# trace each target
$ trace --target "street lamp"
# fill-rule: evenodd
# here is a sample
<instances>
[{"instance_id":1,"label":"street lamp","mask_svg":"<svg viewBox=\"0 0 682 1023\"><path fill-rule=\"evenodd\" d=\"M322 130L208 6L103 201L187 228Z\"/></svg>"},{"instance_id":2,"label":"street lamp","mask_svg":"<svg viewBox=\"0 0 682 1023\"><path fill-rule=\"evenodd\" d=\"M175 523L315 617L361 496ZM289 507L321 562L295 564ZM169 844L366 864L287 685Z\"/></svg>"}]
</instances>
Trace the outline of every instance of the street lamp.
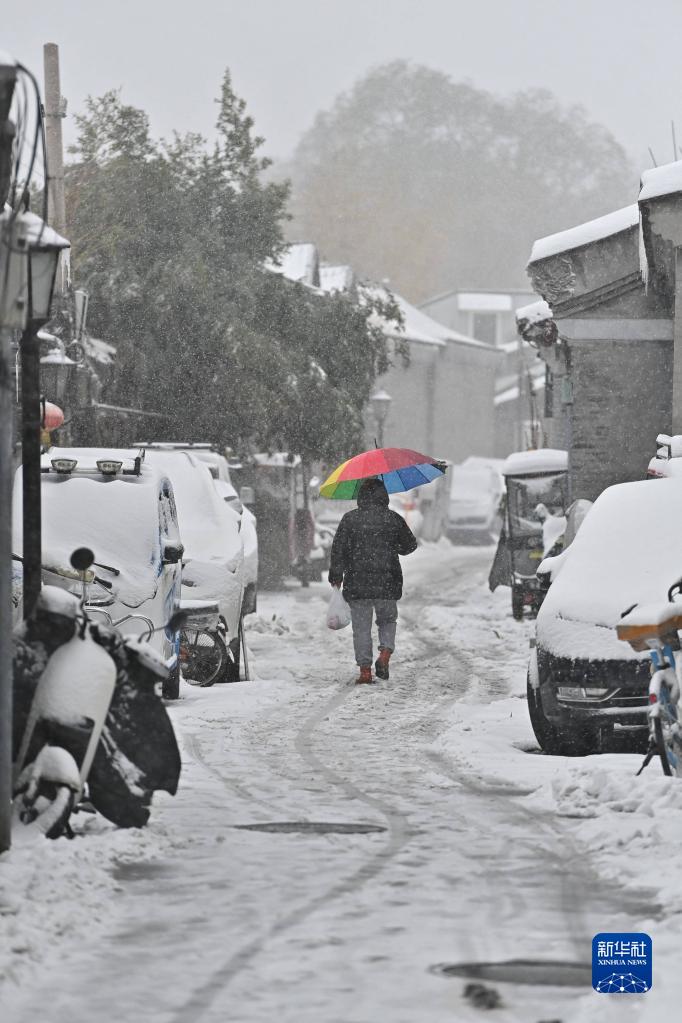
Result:
<instances>
[{"instance_id":1,"label":"street lamp","mask_svg":"<svg viewBox=\"0 0 682 1023\"><path fill-rule=\"evenodd\" d=\"M49 400L63 406L66 389L74 369L78 364L59 348L54 348L49 351L47 355L40 358L40 376L43 395Z\"/></svg>"},{"instance_id":2,"label":"street lamp","mask_svg":"<svg viewBox=\"0 0 682 1023\"><path fill-rule=\"evenodd\" d=\"M370 401L376 423L377 429L378 447L384 447L384 426L392 401L392 397L384 390L379 390L371 396Z\"/></svg>"},{"instance_id":3,"label":"street lamp","mask_svg":"<svg viewBox=\"0 0 682 1023\"><path fill-rule=\"evenodd\" d=\"M70 244L33 213L25 212L16 218L21 221L21 236L26 253L25 286L26 325L21 340L22 450L23 544L23 602L25 619L29 616L40 593L41 579L41 502L40 443L42 415L40 385L40 348L39 329L50 317L52 297L61 252Z\"/></svg>"}]
</instances>

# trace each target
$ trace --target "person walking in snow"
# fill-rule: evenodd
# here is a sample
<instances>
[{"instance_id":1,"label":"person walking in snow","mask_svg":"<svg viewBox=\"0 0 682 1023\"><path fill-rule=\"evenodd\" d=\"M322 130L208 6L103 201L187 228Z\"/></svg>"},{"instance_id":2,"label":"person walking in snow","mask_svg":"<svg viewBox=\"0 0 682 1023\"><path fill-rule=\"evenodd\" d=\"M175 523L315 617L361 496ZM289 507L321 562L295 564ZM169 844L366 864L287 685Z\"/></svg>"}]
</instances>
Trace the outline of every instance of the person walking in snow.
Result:
<instances>
[{"instance_id":1,"label":"person walking in snow","mask_svg":"<svg viewBox=\"0 0 682 1023\"><path fill-rule=\"evenodd\" d=\"M411 554L417 548L417 540L402 517L388 508L389 498L383 482L375 477L361 483L357 497L357 508L344 515L335 535L331 551L329 581L333 587L343 587L343 595L350 607L356 664L361 668L358 683L372 683L372 628L374 613L378 627L379 655L375 663L376 676L381 679L389 679L389 661L395 646L396 625L398 616L397 602L401 598L403 579L399 556Z\"/></svg>"}]
</instances>

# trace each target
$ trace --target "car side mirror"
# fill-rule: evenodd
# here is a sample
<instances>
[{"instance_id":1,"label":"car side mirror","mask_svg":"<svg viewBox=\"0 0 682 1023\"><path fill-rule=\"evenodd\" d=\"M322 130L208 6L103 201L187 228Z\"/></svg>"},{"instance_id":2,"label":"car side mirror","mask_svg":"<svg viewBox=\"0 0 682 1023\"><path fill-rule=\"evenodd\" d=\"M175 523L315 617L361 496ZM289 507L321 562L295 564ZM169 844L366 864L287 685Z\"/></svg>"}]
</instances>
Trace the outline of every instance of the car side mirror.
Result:
<instances>
[{"instance_id":1,"label":"car side mirror","mask_svg":"<svg viewBox=\"0 0 682 1023\"><path fill-rule=\"evenodd\" d=\"M184 553L184 546L179 542L168 542L164 544L163 553L163 560L164 564L176 564L180 562Z\"/></svg>"}]
</instances>

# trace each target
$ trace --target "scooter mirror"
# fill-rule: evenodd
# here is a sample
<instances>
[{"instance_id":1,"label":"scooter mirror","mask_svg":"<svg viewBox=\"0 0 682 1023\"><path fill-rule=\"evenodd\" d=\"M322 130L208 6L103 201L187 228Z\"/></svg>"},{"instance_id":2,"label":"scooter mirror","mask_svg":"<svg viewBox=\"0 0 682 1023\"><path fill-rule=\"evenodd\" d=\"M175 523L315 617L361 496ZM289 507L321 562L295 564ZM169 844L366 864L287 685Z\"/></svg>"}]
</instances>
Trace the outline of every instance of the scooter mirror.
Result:
<instances>
[{"instance_id":1,"label":"scooter mirror","mask_svg":"<svg viewBox=\"0 0 682 1023\"><path fill-rule=\"evenodd\" d=\"M85 572L91 567L95 559L94 553L88 547L82 547L73 551L70 560L72 567L79 572Z\"/></svg>"}]
</instances>

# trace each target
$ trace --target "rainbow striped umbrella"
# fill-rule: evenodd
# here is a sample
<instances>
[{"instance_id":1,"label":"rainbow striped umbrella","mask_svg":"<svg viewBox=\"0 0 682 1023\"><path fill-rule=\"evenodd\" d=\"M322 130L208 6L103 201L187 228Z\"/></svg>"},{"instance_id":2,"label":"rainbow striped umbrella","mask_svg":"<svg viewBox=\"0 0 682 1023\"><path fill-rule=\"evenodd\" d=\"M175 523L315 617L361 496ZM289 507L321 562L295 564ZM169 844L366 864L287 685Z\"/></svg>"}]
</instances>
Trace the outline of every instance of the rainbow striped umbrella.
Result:
<instances>
[{"instance_id":1,"label":"rainbow striped umbrella","mask_svg":"<svg viewBox=\"0 0 682 1023\"><path fill-rule=\"evenodd\" d=\"M320 488L320 495L327 498L350 500L356 498L361 483L367 478L381 478L389 493L404 492L432 481L445 473L446 463L413 450L398 448L378 448L361 453L344 462L334 470Z\"/></svg>"}]
</instances>

